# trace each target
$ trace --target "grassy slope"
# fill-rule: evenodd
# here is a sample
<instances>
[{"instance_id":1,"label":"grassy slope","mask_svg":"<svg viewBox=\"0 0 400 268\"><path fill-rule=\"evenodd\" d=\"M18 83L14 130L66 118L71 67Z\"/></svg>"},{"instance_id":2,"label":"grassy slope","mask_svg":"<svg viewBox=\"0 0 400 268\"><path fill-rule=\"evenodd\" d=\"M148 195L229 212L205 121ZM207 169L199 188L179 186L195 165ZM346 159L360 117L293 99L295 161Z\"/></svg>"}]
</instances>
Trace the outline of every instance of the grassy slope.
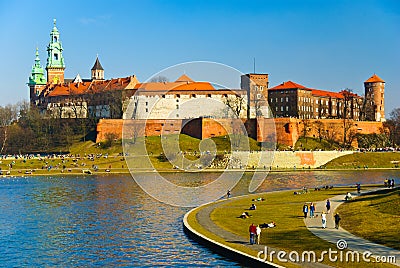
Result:
<instances>
[{"instance_id":1,"label":"grassy slope","mask_svg":"<svg viewBox=\"0 0 400 268\"><path fill-rule=\"evenodd\" d=\"M400 245L398 240L400 236L400 209L399 211L400 201L399 197L400 193L400 189L395 190L386 190L379 194L373 193L358 198L354 200L341 205L338 210L341 215L343 228L356 235L377 243L400 250Z\"/></svg>"},{"instance_id":2,"label":"grassy slope","mask_svg":"<svg viewBox=\"0 0 400 268\"><path fill-rule=\"evenodd\" d=\"M329 162L325 166L329 169L345 169L364 168L365 165L369 168L394 168L395 164L391 163L391 161L400 161L400 153L396 152L367 152L365 153L355 153L350 155L346 155L335 159Z\"/></svg>"},{"instance_id":3,"label":"grassy slope","mask_svg":"<svg viewBox=\"0 0 400 268\"><path fill-rule=\"evenodd\" d=\"M305 138L304 137L300 137L297 141L295 145L295 150L334 150L340 147L336 143L330 144L328 141L324 140L320 140L316 138L309 137Z\"/></svg>"}]
</instances>

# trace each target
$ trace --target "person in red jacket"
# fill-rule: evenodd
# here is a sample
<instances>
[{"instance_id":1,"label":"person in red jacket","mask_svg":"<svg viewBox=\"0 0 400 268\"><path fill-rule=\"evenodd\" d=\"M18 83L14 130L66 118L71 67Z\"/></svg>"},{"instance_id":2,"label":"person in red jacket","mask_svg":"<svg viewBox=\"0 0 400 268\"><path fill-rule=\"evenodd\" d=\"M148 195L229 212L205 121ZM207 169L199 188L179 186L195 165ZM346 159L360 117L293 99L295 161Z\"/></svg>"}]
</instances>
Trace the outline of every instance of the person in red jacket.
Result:
<instances>
[{"instance_id":1,"label":"person in red jacket","mask_svg":"<svg viewBox=\"0 0 400 268\"><path fill-rule=\"evenodd\" d=\"M255 237L257 232L256 229L256 225L255 227L254 223L252 223L249 228L250 238L250 243L252 246L255 242Z\"/></svg>"}]
</instances>

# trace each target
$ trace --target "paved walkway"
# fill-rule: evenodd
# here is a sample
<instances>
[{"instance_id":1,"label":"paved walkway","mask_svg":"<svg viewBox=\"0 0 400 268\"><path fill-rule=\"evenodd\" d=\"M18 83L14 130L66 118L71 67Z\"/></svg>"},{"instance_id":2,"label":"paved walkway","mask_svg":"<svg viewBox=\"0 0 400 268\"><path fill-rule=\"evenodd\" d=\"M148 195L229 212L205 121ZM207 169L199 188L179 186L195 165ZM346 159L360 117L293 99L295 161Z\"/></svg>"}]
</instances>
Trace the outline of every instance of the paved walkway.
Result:
<instances>
[{"instance_id":1,"label":"paved walkway","mask_svg":"<svg viewBox=\"0 0 400 268\"><path fill-rule=\"evenodd\" d=\"M356 236L350 233L343 228L335 229L335 226L333 216L338 206L345 202L344 199L344 195L339 195L330 199L331 203L331 212L327 216L327 229L322 229L321 213L324 209L326 212L326 200L315 203L318 217L304 219L306 226L313 234L329 242L336 244L338 240L342 239L347 242L347 248L353 251L357 251L362 253L369 250L374 256L396 256L396 261L395 265L400 266L400 251L381 245L372 242ZM382 190L388 188L382 188L366 191L361 191L362 194L375 191ZM357 193L351 193L353 197L357 197ZM331 250L338 250L336 248Z\"/></svg>"}]
</instances>

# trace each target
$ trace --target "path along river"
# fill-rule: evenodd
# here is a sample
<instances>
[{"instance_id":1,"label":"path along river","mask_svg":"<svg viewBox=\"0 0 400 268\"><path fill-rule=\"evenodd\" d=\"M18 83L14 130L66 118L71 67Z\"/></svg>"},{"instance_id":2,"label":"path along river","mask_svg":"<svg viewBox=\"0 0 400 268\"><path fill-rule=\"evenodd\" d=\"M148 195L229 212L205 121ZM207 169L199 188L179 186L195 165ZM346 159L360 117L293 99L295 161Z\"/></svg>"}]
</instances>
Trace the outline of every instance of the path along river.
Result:
<instances>
[{"instance_id":1,"label":"path along river","mask_svg":"<svg viewBox=\"0 0 400 268\"><path fill-rule=\"evenodd\" d=\"M129 175L93 175L89 176L25 177L0 178L0 262L2 267L25 267L52 266L72 267L93 266L190 266L239 266L239 265L212 252L186 237L182 228L182 217L190 208L173 207L159 202L146 195ZM351 185L359 182L363 184L372 183L382 183L385 178L394 178L400 183L400 171L386 171L329 172L323 171L270 173L257 192L287 189L299 189L304 186L311 188L326 185ZM172 173L164 175L174 183L191 186L217 178L217 173ZM233 195L246 194L250 175L246 174L232 191Z\"/></svg>"}]
</instances>

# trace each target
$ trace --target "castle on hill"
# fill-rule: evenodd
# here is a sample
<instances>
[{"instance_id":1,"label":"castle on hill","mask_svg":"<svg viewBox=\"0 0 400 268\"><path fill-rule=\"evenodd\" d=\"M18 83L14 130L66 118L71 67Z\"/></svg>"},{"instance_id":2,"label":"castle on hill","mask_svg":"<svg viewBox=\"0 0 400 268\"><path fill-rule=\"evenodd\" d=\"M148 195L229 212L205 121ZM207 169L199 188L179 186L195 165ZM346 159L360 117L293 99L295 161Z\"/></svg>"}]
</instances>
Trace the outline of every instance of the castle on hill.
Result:
<instances>
[{"instance_id":1,"label":"castle on hill","mask_svg":"<svg viewBox=\"0 0 400 268\"><path fill-rule=\"evenodd\" d=\"M291 81L269 88L268 74L258 73L250 73L241 76L241 84L239 89L219 89L208 82L195 81L185 74L181 76L172 82L149 82L141 83L135 75L121 78L105 79L103 66L97 56L91 71L91 79L82 79L79 74L70 80L64 77L66 67L63 55L63 49L59 32L54 19L54 25L50 33L50 39L47 49L46 77L40 62L39 54L37 48L35 58L28 84L30 92L30 102L39 108L42 113L55 118L84 118L111 119L184 120L202 118L238 118L244 120L259 120L263 118L283 118L303 120L347 119L356 121L385 122L384 105L384 95L385 81L375 74L364 82L364 98L346 89L339 92L335 92L307 87ZM216 103L226 104L233 100L237 100L235 104L241 106L234 115L225 112ZM124 114L129 114L129 118L124 118ZM219 132L212 135L223 135Z\"/></svg>"}]
</instances>

